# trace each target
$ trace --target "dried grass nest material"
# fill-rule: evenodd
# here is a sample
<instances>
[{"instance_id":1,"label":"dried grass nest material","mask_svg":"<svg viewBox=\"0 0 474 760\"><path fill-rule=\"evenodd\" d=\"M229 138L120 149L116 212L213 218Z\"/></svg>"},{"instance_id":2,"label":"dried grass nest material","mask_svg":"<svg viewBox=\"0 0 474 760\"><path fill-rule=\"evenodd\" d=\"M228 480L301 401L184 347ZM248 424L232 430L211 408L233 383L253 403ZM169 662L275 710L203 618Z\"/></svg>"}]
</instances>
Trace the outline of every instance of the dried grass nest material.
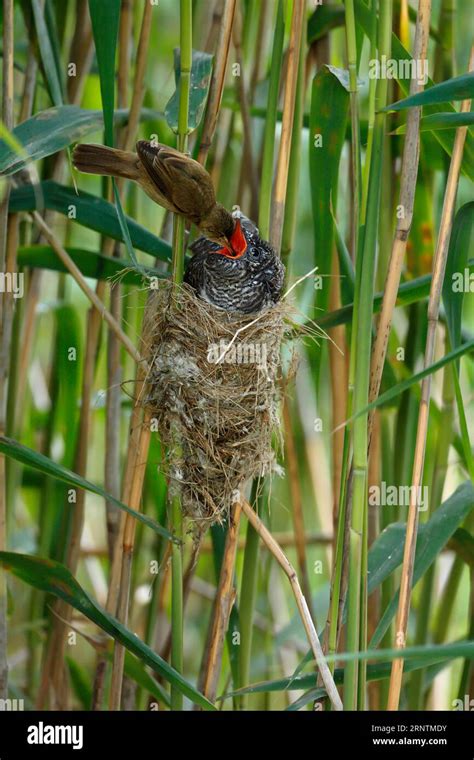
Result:
<instances>
[{"instance_id":1,"label":"dried grass nest material","mask_svg":"<svg viewBox=\"0 0 474 760\"><path fill-rule=\"evenodd\" d=\"M257 315L244 315L222 311L197 298L189 286L172 287L170 283L162 283L149 299L145 316L144 354L149 364L148 389L145 402L151 411L162 442L168 447L170 488L180 494L184 515L192 521L191 530L199 532L226 517L235 490L240 489L247 480L270 473L275 467L275 456L272 446L273 434L281 434L278 410L281 384L281 342L285 332L285 319L289 310L285 303L280 303Z\"/></svg>"}]
</instances>

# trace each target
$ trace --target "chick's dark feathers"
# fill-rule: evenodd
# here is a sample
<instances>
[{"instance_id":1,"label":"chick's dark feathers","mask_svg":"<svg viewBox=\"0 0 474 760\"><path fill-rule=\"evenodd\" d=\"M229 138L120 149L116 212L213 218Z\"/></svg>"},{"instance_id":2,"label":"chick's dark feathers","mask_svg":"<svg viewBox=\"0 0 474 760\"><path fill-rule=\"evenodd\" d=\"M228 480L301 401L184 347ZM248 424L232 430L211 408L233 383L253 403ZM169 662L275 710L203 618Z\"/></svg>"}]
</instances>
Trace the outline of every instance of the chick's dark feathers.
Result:
<instances>
[{"instance_id":1,"label":"chick's dark feathers","mask_svg":"<svg viewBox=\"0 0 474 760\"><path fill-rule=\"evenodd\" d=\"M247 249L242 257L234 259L218 253L219 246L202 237L195 241L190 248L194 255L186 267L184 281L193 287L200 298L207 301L220 309L248 314L258 312L278 302L283 287L285 270L283 265L270 244L260 238L255 227L245 223L243 228L247 243Z\"/></svg>"}]
</instances>

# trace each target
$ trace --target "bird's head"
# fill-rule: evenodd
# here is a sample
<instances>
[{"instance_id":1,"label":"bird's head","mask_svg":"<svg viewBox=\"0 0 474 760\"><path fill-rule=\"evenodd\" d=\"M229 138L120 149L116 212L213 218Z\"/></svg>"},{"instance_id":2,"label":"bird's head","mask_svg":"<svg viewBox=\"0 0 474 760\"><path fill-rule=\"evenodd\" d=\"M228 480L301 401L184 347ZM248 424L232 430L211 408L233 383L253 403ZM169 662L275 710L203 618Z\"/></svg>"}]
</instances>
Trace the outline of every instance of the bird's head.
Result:
<instances>
[{"instance_id":1,"label":"bird's head","mask_svg":"<svg viewBox=\"0 0 474 760\"><path fill-rule=\"evenodd\" d=\"M247 250L248 245L244 230L241 223L241 221L238 217L235 222L233 230L225 238L225 242L219 249L215 250L216 254L224 256L231 259L238 259L242 257Z\"/></svg>"},{"instance_id":2,"label":"bird's head","mask_svg":"<svg viewBox=\"0 0 474 760\"><path fill-rule=\"evenodd\" d=\"M230 259L239 259L245 254L248 244L244 227L239 218L235 219L221 204L216 204L211 212L199 225L201 231L207 239L215 243L217 247L213 248L212 252L216 254L224 256Z\"/></svg>"}]
</instances>

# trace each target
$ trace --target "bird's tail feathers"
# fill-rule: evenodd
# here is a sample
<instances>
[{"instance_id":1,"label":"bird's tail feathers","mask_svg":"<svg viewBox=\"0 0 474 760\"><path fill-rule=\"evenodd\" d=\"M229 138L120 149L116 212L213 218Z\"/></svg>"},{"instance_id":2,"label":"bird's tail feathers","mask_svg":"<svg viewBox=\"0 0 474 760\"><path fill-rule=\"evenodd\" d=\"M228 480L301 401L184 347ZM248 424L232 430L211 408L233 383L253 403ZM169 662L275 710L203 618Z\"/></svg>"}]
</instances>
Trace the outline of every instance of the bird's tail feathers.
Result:
<instances>
[{"instance_id":1,"label":"bird's tail feathers","mask_svg":"<svg viewBox=\"0 0 474 760\"><path fill-rule=\"evenodd\" d=\"M75 147L72 158L74 166L81 172L102 175L121 177L136 180L140 177L136 154L100 145L92 144L80 144Z\"/></svg>"}]
</instances>

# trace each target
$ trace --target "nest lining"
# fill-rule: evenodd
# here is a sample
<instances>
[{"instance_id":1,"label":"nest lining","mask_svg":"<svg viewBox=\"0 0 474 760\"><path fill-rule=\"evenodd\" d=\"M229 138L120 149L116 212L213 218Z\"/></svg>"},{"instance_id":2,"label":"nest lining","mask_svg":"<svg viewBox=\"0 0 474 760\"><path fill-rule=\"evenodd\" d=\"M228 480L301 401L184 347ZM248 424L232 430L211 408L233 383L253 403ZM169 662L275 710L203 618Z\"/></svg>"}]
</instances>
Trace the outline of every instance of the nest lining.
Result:
<instances>
[{"instance_id":1,"label":"nest lining","mask_svg":"<svg viewBox=\"0 0 474 760\"><path fill-rule=\"evenodd\" d=\"M275 454L272 447L273 434L280 434L278 409L281 374L281 346L288 307L282 302L255 316L225 312L198 298L187 284L177 287L161 281L150 297L145 315L144 352L149 364L148 389L145 402L152 412L161 440L168 449L168 471L171 490L180 494L183 514L193 522L192 529L199 531L226 518L234 491L241 488L248 479L269 474L275 467Z\"/></svg>"}]
</instances>

